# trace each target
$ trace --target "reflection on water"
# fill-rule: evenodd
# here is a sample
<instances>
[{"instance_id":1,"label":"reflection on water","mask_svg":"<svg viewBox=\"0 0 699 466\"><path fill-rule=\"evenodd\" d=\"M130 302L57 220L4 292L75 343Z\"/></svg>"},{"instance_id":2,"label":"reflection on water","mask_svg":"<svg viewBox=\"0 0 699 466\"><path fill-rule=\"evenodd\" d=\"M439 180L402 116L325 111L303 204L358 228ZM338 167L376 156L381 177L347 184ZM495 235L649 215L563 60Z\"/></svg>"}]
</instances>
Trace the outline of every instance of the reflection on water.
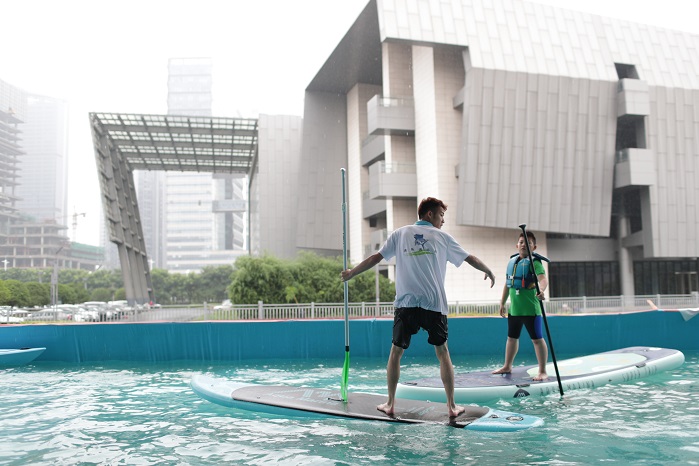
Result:
<instances>
[{"instance_id":1,"label":"reflection on water","mask_svg":"<svg viewBox=\"0 0 699 466\"><path fill-rule=\"evenodd\" d=\"M491 407L539 416L547 422L544 427L516 433L480 433L439 426L395 424L337 419L282 419L218 406L199 399L187 386L192 374L204 372L247 382L339 388L341 365L333 361L254 361L241 365L181 363L137 366L125 363L68 366L55 363L37 363L28 367L0 370L0 464L266 464L480 464L545 463L586 464L598 462L665 464L699 464L699 443L696 427L699 423L699 353L686 353L686 363L679 369L630 383L567 392L562 400L558 396L491 401ZM355 359L350 369L350 390L385 393L385 361ZM404 359L403 378L417 378L437 375L435 359ZM457 370L481 370L495 364L490 360L474 358Z\"/></svg>"}]
</instances>

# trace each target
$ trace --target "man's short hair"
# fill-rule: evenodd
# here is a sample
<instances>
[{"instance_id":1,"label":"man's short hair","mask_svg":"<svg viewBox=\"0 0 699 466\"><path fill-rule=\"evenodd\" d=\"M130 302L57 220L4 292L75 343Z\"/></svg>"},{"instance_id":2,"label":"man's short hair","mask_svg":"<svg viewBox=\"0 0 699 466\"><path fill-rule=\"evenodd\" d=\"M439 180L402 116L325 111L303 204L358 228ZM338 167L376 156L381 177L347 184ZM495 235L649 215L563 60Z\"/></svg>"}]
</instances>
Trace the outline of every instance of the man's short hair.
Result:
<instances>
[{"instance_id":1,"label":"man's short hair","mask_svg":"<svg viewBox=\"0 0 699 466\"><path fill-rule=\"evenodd\" d=\"M427 197L420 202L418 209L418 218L422 219L428 212L433 211L441 207L446 211L448 206L442 201L436 198L431 197Z\"/></svg>"}]
</instances>

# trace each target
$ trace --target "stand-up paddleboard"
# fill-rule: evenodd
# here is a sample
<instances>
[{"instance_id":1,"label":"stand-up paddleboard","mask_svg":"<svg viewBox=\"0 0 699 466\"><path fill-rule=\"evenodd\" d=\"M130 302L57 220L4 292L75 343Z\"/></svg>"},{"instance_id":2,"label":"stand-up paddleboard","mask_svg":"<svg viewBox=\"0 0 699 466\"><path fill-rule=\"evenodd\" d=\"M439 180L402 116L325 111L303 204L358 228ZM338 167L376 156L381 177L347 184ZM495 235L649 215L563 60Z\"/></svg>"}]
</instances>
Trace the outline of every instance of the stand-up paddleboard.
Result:
<instances>
[{"instance_id":1,"label":"stand-up paddleboard","mask_svg":"<svg viewBox=\"0 0 699 466\"><path fill-rule=\"evenodd\" d=\"M699 314L699 308L670 309L666 308L662 309L658 308L649 298L647 302L651 307L654 310L662 311L667 312L679 312L685 321L687 321Z\"/></svg>"},{"instance_id":2,"label":"stand-up paddleboard","mask_svg":"<svg viewBox=\"0 0 699 466\"><path fill-rule=\"evenodd\" d=\"M455 418L448 418L446 404L411 400L396 400L396 413L391 417L375 408L386 400L385 395L358 393L349 393L347 402L343 402L338 391L317 388L261 385L241 383L203 375L195 375L191 380L190 384L195 393L206 400L223 406L290 417L308 417L329 416L378 421L406 423L433 423L480 431L516 431L543 425L543 420L537 417L495 410L486 407L466 406L466 412Z\"/></svg>"},{"instance_id":3,"label":"stand-up paddleboard","mask_svg":"<svg viewBox=\"0 0 699 466\"><path fill-rule=\"evenodd\" d=\"M673 349L646 347L630 347L622 349L591 355L559 361L558 364L562 385L565 391L573 389L593 388L610 383L626 382L677 368L685 362L683 352ZM455 399L457 403L481 402L501 398L505 399L559 393L558 384L552 368L551 363L547 367L548 380L542 381L532 381L538 373L538 365L515 367L510 374L495 375L488 371L455 374ZM445 394L442 382L438 376L399 383L396 396L401 398L439 402L444 402Z\"/></svg>"},{"instance_id":4,"label":"stand-up paddleboard","mask_svg":"<svg viewBox=\"0 0 699 466\"><path fill-rule=\"evenodd\" d=\"M6 367L24 365L34 360L44 352L46 348L22 348L18 349L0 349L0 367Z\"/></svg>"}]
</instances>

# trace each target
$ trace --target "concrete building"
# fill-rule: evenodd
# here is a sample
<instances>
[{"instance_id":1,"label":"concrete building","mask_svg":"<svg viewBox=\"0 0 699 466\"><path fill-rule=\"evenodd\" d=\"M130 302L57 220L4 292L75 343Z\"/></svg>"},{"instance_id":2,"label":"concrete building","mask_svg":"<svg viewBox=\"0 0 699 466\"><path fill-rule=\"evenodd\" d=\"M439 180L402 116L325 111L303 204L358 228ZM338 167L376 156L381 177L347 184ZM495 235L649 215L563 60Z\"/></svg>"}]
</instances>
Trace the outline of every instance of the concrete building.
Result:
<instances>
[{"instance_id":1,"label":"concrete building","mask_svg":"<svg viewBox=\"0 0 699 466\"><path fill-rule=\"evenodd\" d=\"M4 268L48 268L56 265L60 268L78 268L90 270L102 262L102 250L71 242L66 233L67 227L66 189L67 181L67 110L65 102L50 97L33 95L0 80L0 258Z\"/></svg>"},{"instance_id":2,"label":"concrete building","mask_svg":"<svg viewBox=\"0 0 699 466\"><path fill-rule=\"evenodd\" d=\"M521 1L451 0L443 3L424 0L371 0L306 89L298 199L297 248L333 254L340 251L340 167L348 168L349 240L351 262L356 263L381 244L389 231L415 221L418 200L433 195L449 204L444 229L492 268L499 280L493 290L484 286L482 274L467 266L448 269L447 294L451 301L499 298L508 256L514 252L521 222L538 235L538 252L550 257L550 296L689 293L698 290L699 222L699 56L699 36Z\"/></svg>"},{"instance_id":3,"label":"concrete building","mask_svg":"<svg viewBox=\"0 0 699 466\"><path fill-rule=\"evenodd\" d=\"M19 198L16 205L22 213L39 221L52 221L62 225L68 225L70 215L67 204L68 154L67 128L68 120L68 107L65 101L50 97L28 94L27 99L27 115L25 123L22 127L22 146L25 153L18 159L19 183L15 191Z\"/></svg>"},{"instance_id":4,"label":"concrete building","mask_svg":"<svg viewBox=\"0 0 699 466\"><path fill-rule=\"evenodd\" d=\"M157 237L159 242L164 242L165 267L172 272L183 272L198 271L205 266L231 265L240 254L247 254L246 225L247 216L246 181L244 174L190 173L170 171L165 174L164 234ZM174 58L168 62L168 115L212 116L212 60L207 58Z\"/></svg>"},{"instance_id":5,"label":"concrete building","mask_svg":"<svg viewBox=\"0 0 699 466\"><path fill-rule=\"evenodd\" d=\"M296 231L297 226L304 223L304 219L298 216L299 204L304 204L304 199L299 196L299 174L303 170L300 159L303 123L302 118L297 116L269 115L260 115L258 126L258 154L250 179L250 253L254 255L270 254L279 258L292 259L297 255Z\"/></svg>"}]
</instances>

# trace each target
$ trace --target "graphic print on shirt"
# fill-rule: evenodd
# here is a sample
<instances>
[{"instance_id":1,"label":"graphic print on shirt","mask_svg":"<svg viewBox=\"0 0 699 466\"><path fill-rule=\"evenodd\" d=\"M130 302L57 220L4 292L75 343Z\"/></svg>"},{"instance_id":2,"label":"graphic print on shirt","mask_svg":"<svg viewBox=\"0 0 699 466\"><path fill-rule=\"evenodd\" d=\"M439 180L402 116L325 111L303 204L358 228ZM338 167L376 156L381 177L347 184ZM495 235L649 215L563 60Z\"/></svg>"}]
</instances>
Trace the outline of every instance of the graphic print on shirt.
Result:
<instances>
[{"instance_id":1,"label":"graphic print on shirt","mask_svg":"<svg viewBox=\"0 0 699 466\"><path fill-rule=\"evenodd\" d=\"M430 241L427 239L425 239L423 234L415 234L414 237L415 242L414 244L418 249L410 247L410 251L405 251L409 255L418 256L416 255L432 254L436 254L436 252L430 249L429 245L426 244Z\"/></svg>"}]
</instances>

